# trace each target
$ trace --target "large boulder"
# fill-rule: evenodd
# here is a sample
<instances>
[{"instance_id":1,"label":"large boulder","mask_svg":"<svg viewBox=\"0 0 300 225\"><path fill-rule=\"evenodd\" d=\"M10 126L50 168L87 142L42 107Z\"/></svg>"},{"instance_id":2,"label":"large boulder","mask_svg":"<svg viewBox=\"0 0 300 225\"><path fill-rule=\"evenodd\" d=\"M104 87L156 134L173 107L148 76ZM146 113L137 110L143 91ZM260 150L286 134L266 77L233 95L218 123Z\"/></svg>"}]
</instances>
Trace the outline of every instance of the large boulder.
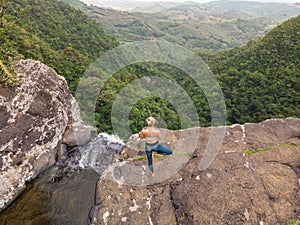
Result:
<instances>
[{"instance_id":1,"label":"large boulder","mask_svg":"<svg viewBox=\"0 0 300 225\"><path fill-rule=\"evenodd\" d=\"M96 191L95 205L90 212L90 224L221 224L287 224L300 219L300 194L299 189L300 183L300 119L292 118L285 119L270 119L257 124L250 124L226 126L223 141L213 161L203 170L199 169L209 141L212 128L200 128L190 129L191 132L199 137L179 138L184 131L167 131L164 144L168 145L174 149L173 155L165 157L154 158L155 177L152 177L147 166L147 161L136 148L132 149L136 142L131 139L129 145L123 149L123 154L127 153L128 159L112 164L98 181ZM195 139L199 140L192 153L189 148L190 143ZM190 153L186 163L180 165L180 161L185 162L186 156L184 151L180 152L182 148ZM176 165L179 172L168 173Z\"/></svg>"},{"instance_id":2,"label":"large boulder","mask_svg":"<svg viewBox=\"0 0 300 225\"><path fill-rule=\"evenodd\" d=\"M54 164L56 159L56 148L67 126L74 122L81 122L78 105L69 90L65 79L57 74L54 70L39 62L31 60L21 60L16 66L17 86L0 86L0 110L1 114L0 121L0 178L1 182L0 189L0 209L6 207L25 187L27 182L32 180L42 171Z\"/></svg>"},{"instance_id":3,"label":"large boulder","mask_svg":"<svg viewBox=\"0 0 300 225\"><path fill-rule=\"evenodd\" d=\"M175 182L171 184L172 188L171 195L175 210L178 224L268 224L288 224L289 221L299 218L300 214L300 202L298 177L292 167L286 164L297 157L294 166L299 168L300 164L300 148L295 146L284 148L274 149L267 152L258 152L252 155L248 156L237 153L220 153L206 171L195 171L192 173L184 173L185 177L183 181ZM279 161L275 160L278 150L285 154Z\"/></svg>"}]
</instances>

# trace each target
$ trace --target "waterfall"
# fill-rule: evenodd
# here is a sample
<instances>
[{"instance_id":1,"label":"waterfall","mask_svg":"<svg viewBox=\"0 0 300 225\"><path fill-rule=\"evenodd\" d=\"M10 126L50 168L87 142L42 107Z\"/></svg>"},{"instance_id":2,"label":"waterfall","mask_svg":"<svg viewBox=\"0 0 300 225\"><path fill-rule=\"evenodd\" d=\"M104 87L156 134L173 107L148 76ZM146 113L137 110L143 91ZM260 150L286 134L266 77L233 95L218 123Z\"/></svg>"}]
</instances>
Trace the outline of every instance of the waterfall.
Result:
<instances>
[{"instance_id":1,"label":"waterfall","mask_svg":"<svg viewBox=\"0 0 300 225\"><path fill-rule=\"evenodd\" d=\"M113 162L115 155L119 153L124 145L124 143L118 136L114 135L110 135L106 133L99 133L95 138L86 145L79 148L80 153L82 158L79 161L79 166L82 168L88 168L90 167L100 174L102 174L105 169Z\"/></svg>"}]
</instances>

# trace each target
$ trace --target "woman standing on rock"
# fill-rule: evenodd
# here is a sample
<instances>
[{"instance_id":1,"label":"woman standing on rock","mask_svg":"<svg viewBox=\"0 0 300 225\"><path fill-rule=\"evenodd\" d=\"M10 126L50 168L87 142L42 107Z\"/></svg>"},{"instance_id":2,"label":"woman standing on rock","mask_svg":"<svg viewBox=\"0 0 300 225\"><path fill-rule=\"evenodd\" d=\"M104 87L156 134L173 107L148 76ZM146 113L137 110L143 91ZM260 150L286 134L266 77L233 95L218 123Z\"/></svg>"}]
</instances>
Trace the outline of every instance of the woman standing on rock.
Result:
<instances>
[{"instance_id":1,"label":"woman standing on rock","mask_svg":"<svg viewBox=\"0 0 300 225\"><path fill-rule=\"evenodd\" d=\"M158 140L161 139L161 132L157 129L154 127L156 120L152 117L150 117L146 119L147 127L143 128L143 130L139 133L139 137L145 140L145 148L148 161L148 165L152 173L153 176L154 174L153 161L154 154L157 153L165 155L171 155L173 151L169 148L168 147L161 144L160 144Z\"/></svg>"}]
</instances>

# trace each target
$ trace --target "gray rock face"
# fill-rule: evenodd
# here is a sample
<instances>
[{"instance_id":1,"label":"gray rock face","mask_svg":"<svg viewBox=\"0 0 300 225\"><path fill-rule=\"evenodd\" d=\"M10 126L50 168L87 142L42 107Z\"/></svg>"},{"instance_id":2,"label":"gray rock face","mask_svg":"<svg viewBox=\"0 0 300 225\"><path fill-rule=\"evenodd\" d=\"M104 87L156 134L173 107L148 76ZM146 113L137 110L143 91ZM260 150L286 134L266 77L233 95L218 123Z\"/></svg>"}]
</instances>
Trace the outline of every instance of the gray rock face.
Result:
<instances>
[{"instance_id":1,"label":"gray rock face","mask_svg":"<svg viewBox=\"0 0 300 225\"><path fill-rule=\"evenodd\" d=\"M97 132L95 128L81 124L76 124L78 125L69 126L65 131L61 143L66 145L70 147L81 146L83 146L87 144L92 138L92 137L97 135Z\"/></svg>"},{"instance_id":2,"label":"gray rock face","mask_svg":"<svg viewBox=\"0 0 300 225\"><path fill-rule=\"evenodd\" d=\"M16 197L26 187L26 182L32 180L42 171L55 163L56 153L57 146L69 122L75 121L81 122L79 109L75 100L70 93L66 82L64 78L56 74L54 70L39 62L30 60L23 60L16 64L18 84L16 87L0 87L0 110L1 114L0 121L0 178L1 182L0 191L0 209L2 209Z\"/></svg>"},{"instance_id":3,"label":"gray rock face","mask_svg":"<svg viewBox=\"0 0 300 225\"><path fill-rule=\"evenodd\" d=\"M176 216L178 224L276 224L286 224L293 219L299 218L300 214L300 203L298 177L294 170L285 164L296 156L300 159L300 147L293 147L280 150L286 155L282 162L274 160L276 153L270 154L270 158L266 157L265 152L261 152L247 157L237 153L225 153L218 156L206 171L196 172L190 174L181 182L173 182L171 196L176 212ZM300 166L299 159L296 165ZM256 160L259 158L264 158L264 160Z\"/></svg>"},{"instance_id":4,"label":"gray rock face","mask_svg":"<svg viewBox=\"0 0 300 225\"><path fill-rule=\"evenodd\" d=\"M169 163L168 158L174 157L179 162L185 155L175 151L172 156L154 158L154 168L157 168L155 176L151 177L148 171L146 160L135 160L141 153L135 150L124 148L122 152L129 158L113 164L99 180L97 185L95 205L90 212L91 224L185 224L276 224L287 224L300 218L300 119L287 118L289 119L272 119L256 124L235 125L226 127L225 135L220 149L216 157L206 170L199 170L199 165L203 157L210 135L211 128L195 128L198 142L187 163L176 173L162 181L158 178L167 173L166 167L160 171L161 165ZM181 131L167 131L164 144L168 145L176 150L175 146L186 148L194 137L179 140ZM135 168L139 166L143 167L140 180L150 180L149 185L141 186L136 183L126 183L126 176L133 176L138 182L139 176L133 173L139 170L131 170L124 166L129 165ZM131 138L129 147L135 143ZM156 183L150 181L156 179L161 181ZM173 167L170 163L167 168Z\"/></svg>"}]
</instances>

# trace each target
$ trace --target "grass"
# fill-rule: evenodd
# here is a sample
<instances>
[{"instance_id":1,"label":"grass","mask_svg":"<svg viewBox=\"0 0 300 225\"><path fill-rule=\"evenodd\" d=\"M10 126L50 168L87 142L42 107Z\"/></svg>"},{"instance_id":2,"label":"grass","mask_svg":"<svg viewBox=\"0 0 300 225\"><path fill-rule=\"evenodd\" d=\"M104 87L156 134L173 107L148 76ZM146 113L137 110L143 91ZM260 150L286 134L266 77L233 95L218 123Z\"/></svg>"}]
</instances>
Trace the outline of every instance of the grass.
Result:
<instances>
[{"instance_id":1,"label":"grass","mask_svg":"<svg viewBox=\"0 0 300 225\"><path fill-rule=\"evenodd\" d=\"M294 219L289 221L288 220L287 225L300 225L300 220Z\"/></svg>"},{"instance_id":2,"label":"grass","mask_svg":"<svg viewBox=\"0 0 300 225\"><path fill-rule=\"evenodd\" d=\"M32 156L30 155L25 155L27 156L23 156L22 159L22 163L25 161L29 161L30 160Z\"/></svg>"},{"instance_id":3,"label":"grass","mask_svg":"<svg viewBox=\"0 0 300 225\"><path fill-rule=\"evenodd\" d=\"M271 150L275 148L284 148L296 146L300 146L300 145L296 145L291 143L289 143L285 144L277 145L273 146L269 146L264 148L254 149L250 149L245 152L246 154L251 155L256 153L263 152ZM191 153L187 152L174 152L173 155L178 156L186 156L190 157L191 155ZM145 155L141 156L139 156L132 159L132 161L142 161L147 159L147 156ZM154 157L156 158L160 158L165 156L160 154L159 154L155 154ZM293 166L288 164L287 164L289 166Z\"/></svg>"},{"instance_id":4,"label":"grass","mask_svg":"<svg viewBox=\"0 0 300 225\"><path fill-rule=\"evenodd\" d=\"M145 156L138 156L140 157L136 157L131 160L133 161L141 161L146 160L147 157Z\"/></svg>"},{"instance_id":5,"label":"grass","mask_svg":"<svg viewBox=\"0 0 300 225\"><path fill-rule=\"evenodd\" d=\"M245 153L249 155L254 154L260 152L264 152L270 150L274 148L285 148L295 146L295 144L287 143L289 144L284 144L273 146L269 146L264 148L254 149L247 150ZM299 144L298 146L300 146Z\"/></svg>"}]
</instances>

